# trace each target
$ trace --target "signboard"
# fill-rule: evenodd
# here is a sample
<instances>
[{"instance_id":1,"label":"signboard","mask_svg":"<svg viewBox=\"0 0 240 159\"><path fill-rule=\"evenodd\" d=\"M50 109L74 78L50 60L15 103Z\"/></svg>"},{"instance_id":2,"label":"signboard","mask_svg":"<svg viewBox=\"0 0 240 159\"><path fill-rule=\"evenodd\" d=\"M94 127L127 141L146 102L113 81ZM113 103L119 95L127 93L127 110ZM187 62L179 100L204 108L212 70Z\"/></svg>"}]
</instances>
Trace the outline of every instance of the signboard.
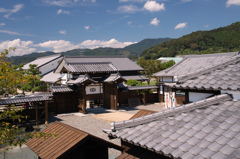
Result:
<instances>
[{"instance_id":1,"label":"signboard","mask_svg":"<svg viewBox=\"0 0 240 159\"><path fill-rule=\"evenodd\" d=\"M176 107L176 103L175 92L172 92L168 93L170 92L165 92L165 108L169 108Z\"/></svg>"},{"instance_id":2,"label":"signboard","mask_svg":"<svg viewBox=\"0 0 240 159\"><path fill-rule=\"evenodd\" d=\"M91 86L86 86L86 92L87 96L89 94L101 94L103 91L101 86L99 85L89 85Z\"/></svg>"}]
</instances>

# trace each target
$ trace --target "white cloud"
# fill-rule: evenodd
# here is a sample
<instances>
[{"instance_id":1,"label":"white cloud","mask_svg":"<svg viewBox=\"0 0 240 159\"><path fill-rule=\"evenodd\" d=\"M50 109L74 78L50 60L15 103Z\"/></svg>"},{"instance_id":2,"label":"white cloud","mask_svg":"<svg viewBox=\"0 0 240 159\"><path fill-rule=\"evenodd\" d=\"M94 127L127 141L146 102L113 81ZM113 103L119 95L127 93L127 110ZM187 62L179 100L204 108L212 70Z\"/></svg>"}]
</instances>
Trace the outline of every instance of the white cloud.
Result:
<instances>
[{"instance_id":1,"label":"white cloud","mask_svg":"<svg viewBox=\"0 0 240 159\"><path fill-rule=\"evenodd\" d=\"M129 45L136 43L137 42L120 42L117 40L113 38L108 41L102 40L87 40L75 45L69 41L61 40L52 40L37 44L33 44L35 43L32 41L21 41L20 39L16 39L12 41L5 41L0 43L0 50L2 50L11 47L15 47L16 49L16 51L15 52L10 54L10 56L20 56L26 54L28 54L34 52L39 52L40 49L41 51L43 47L45 51L46 49L50 51L57 52L55 53L67 51L74 49L83 48L88 48L92 49L100 47L107 47L118 48L122 48ZM38 51L37 48L39 49Z\"/></svg>"},{"instance_id":2,"label":"white cloud","mask_svg":"<svg viewBox=\"0 0 240 159\"><path fill-rule=\"evenodd\" d=\"M88 30L90 29L90 26L84 26L85 29Z\"/></svg>"},{"instance_id":3,"label":"white cloud","mask_svg":"<svg viewBox=\"0 0 240 159\"><path fill-rule=\"evenodd\" d=\"M182 3L191 2L193 0L181 0Z\"/></svg>"},{"instance_id":4,"label":"white cloud","mask_svg":"<svg viewBox=\"0 0 240 159\"><path fill-rule=\"evenodd\" d=\"M43 43L39 43L38 46L45 48L53 48L53 51L57 53L57 52L61 52L70 50L75 49L80 47L79 45L75 45L70 42L71 41L59 40L55 40L53 41L48 41Z\"/></svg>"},{"instance_id":5,"label":"white cloud","mask_svg":"<svg viewBox=\"0 0 240 159\"><path fill-rule=\"evenodd\" d=\"M67 7L76 5L80 5L83 3L81 2L88 3L86 2L94 3L97 1L95 0L82 0L80 3L79 0L42 0L42 2L48 5L58 6L63 7Z\"/></svg>"},{"instance_id":6,"label":"white cloud","mask_svg":"<svg viewBox=\"0 0 240 159\"><path fill-rule=\"evenodd\" d=\"M14 47L16 48L15 52L12 52L8 55L11 56L20 56L26 54L31 53L36 51L36 48L33 48L33 41L21 41L20 39L16 39L12 41L10 41L8 40L0 43L0 50L6 49L10 47Z\"/></svg>"},{"instance_id":7,"label":"white cloud","mask_svg":"<svg viewBox=\"0 0 240 159\"><path fill-rule=\"evenodd\" d=\"M145 0L119 0L119 2L143 2L147 0Z\"/></svg>"},{"instance_id":8,"label":"white cloud","mask_svg":"<svg viewBox=\"0 0 240 159\"><path fill-rule=\"evenodd\" d=\"M65 30L60 30L59 33L62 34L67 34Z\"/></svg>"},{"instance_id":9,"label":"white cloud","mask_svg":"<svg viewBox=\"0 0 240 159\"><path fill-rule=\"evenodd\" d=\"M4 23L0 23L0 27L1 26L7 25Z\"/></svg>"},{"instance_id":10,"label":"white cloud","mask_svg":"<svg viewBox=\"0 0 240 159\"><path fill-rule=\"evenodd\" d=\"M155 1L147 1L144 5L144 7L143 8L151 12L165 10L165 4L163 3L160 4Z\"/></svg>"},{"instance_id":11,"label":"white cloud","mask_svg":"<svg viewBox=\"0 0 240 159\"><path fill-rule=\"evenodd\" d=\"M187 25L186 21L185 23L180 23L175 26L175 29L182 29L186 27Z\"/></svg>"},{"instance_id":12,"label":"white cloud","mask_svg":"<svg viewBox=\"0 0 240 159\"><path fill-rule=\"evenodd\" d=\"M132 21L126 22L128 23L128 25L132 24Z\"/></svg>"},{"instance_id":13,"label":"white cloud","mask_svg":"<svg viewBox=\"0 0 240 159\"><path fill-rule=\"evenodd\" d=\"M108 40L110 41L93 40L87 40L83 42L80 44L82 47L91 48L91 49L101 47L107 47L118 48L122 48L129 45L136 43L134 42L120 42L117 40L113 38L113 39Z\"/></svg>"},{"instance_id":14,"label":"white cloud","mask_svg":"<svg viewBox=\"0 0 240 159\"><path fill-rule=\"evenodd\" d=\"M226 5L226 7L230 7L232 5L240 5L240 0L227 0Z\"/></svg>"},{"instance_id":15,"label":"white cloud","mask_svg":"<svg viewBox=\"0 0 240 159\"><path fill-rule=\"evenodd\" d=\"M156 18L155 18L151 20L153 21L150 22L151 25L153 25L157 26L159 23L161 21Z\"/></svg>"},{"instance_id":16,"label":"white cloud","mask_svg":"<svg viewBox=\"0 0 240 159\"><path fill-rule=\"evenodd\" d=\"M18 5L14 5L13 9L10 9L0 8L0 13L8 13L4 15L5 18L9 18L12 14L19 12L24 6L23 4L16 4Z\"/></svg>"},{"instance_id":17,"label":"white cloud","mask_svg":"<svg viewBox=\"0 0 240 159\"><path fill-rule=\"evenodd\" d=\"M57 12L58 16L60 14L70 14L70 12L65 10L59 9Z\"/></svg>"},{"instance_id":18,"label":"white cloud","mask_svg":"<svg viewBox=\"0 0 240 159\"><path fill-rule=\"evenodd\" d=\"M24 34L20 33L7 30L0 30L0 33L3 33L11 35L19 35L28 36L37 37L37 36L29 34Z\"/></svg>"},{"instance_id":19,"label":"white cloud","mask_svg":"<svg viewBox=\"0 0 240 159\"><path fill-rule=\"evenodd\" d=\"M121 12L122 13L132 13L142 10L137 7L138 6L132 5L126 5L118 7L117 11Z\"/></svg>"},{"instance_id":20,"label":"white cloud","mask_svg":"<svg viewBox=\"0 0 240 159\"><path fill-rule=\"evenodd\" d=\"M204 25L205 28L208 28L210 26L208 25Z\"/></svg>"}]
</instances>

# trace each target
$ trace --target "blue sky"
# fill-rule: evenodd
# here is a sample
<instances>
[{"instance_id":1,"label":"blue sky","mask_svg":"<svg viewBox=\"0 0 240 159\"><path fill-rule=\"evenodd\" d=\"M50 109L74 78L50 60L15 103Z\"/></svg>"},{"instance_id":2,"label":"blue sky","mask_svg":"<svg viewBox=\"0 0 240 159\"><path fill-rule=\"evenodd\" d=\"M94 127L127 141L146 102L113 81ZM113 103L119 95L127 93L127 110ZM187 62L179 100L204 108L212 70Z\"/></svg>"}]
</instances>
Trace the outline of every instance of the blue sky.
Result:
<instances>
[{"instance_id":1,"label":"blue sky","mask_svg":"<svg viewBox=\"0 0 240 159\"><path fill-rule=\"evenodd\" d=\"M240 20L240 0L148 0L57 0L0 0L0 50L10 47L17 47L15 52L10 55L22 55L34 52L50 51L59 52L65 51L77 48L85 48L110 47L121 48L147 38L163 38L168 37L173 38L177 38L195 31L202 30L209 30L229 25Z\"/></svg>"}]
</instances>

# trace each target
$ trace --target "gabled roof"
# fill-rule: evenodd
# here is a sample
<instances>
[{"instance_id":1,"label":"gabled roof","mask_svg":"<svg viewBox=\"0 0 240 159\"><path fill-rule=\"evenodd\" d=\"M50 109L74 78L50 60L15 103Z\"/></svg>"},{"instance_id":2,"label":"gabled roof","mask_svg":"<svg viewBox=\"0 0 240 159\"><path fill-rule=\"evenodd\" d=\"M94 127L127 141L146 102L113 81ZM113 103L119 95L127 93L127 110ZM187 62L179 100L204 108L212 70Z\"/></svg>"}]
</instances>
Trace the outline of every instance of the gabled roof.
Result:
<instances>
[{"instance_id":1,"label":"gabled roof","mask_svg":"<svg viewBox=\"0 0 240 159\"><path fill-rule=\"evenodd\" d=\"M62 58L62 55L61 54L57 54L55 55L40 57L33 61L24 65L23 69L25 70L29 69L29 65L31 64L35 64L37 65L37 69L38 68L46 64L59 58Z\"/></svg>"},{"instance_id":2,"label":"gabled roof","mask_svg":"<svg viewBox=\"0 0 240 159\"><path fill-rule=\"evenodd\" d=\"M96 81L91 78L90 78L88 74L84 74L86 75L78 75L80 76L76 79L72 79L67 82L67 84L79 84L83 83L87 81L89 81L93 83L97 83L97 81Z\"/></svg>"},{"instance_id":3,"label":"gabled roof","mask_svg":"<svg viewBox=\"0 0 240 159\"><path fill-rule=\"evenodd\" d=\"M53 159L62 157L67 154L72 152L71 151L75 148L85 143L86 140L93 139L99 140L100 144L105 145L109 146L107 147L119 148L119 146L113 144L94 136L87 133L78 129L74 128L70 126L57 121L52 124L42 131L44 133L53 134L55 133L60 136L58 136L54 138L50 137L45 140L44 137L39 138L35 138L29 139L26 143L27 146L41 158L43 159L45 158L49 158Z\"/></svg>"},{"instance_id":4,"label":"gabled roof","mask_svg":"<svg viewBox=\"0 0 240 159\"><path fill-rule=\"evenodd\" d=\"M115 122L111 123L111 130L102 130L110 136L118 138L122 140L157 153L159 153L172 158L180 158L184 159L195 158L213 158L217 159L222 158L240 158L240 101L233 101L231 97L225 93L217 96L193 103L177 107L142 117L120 122Z\"/></svg>"},{"instance_id":5,"label":"gabled roof","mask_svg":"<svg viewBox=\"0 0 240 159\"><path fill-rule=\"evenodd\" d=\"M111 75L102 81L107 82L114 82L118 80L124 81L128 81L126 79L122 77L120 73L117 73L113 74L109 74Z\"/></svg>"},{"instance_id":6,"label":"gabled roof","mask_svg":"<svg viewBox=\"0 0 240 159\"><path fill-rule=\"evenodd\" d=\"M69 88L71 87L63 86L52 86L48 89L53 93L66 92L73 92L73 89Z\"/></svg>"},{"instance_id":7,"label":"gabled roof","mask_svg":"<svg viewBox=\"0 0 240 159\"><path fill-rule=\"evenodd\" d=\"M183 76L176 76L174 80L178 83L173 85L174 88L195 89L217 90L240 90L240 83L239 78L240 80L240 55L236 56L232 57L223 63L200 70L194 73L190 73Z\"/></svg>"},{"instance_id":8,"label":"gabled roof","mask_svg":"<svg viewBox=\"0 0 240 159\"><path fill-rule=\"evenodd\" d=\"M230 53L222 53L212 54L194 55L188 55L184 56L183 60L181 60L181 61L170 68L167 69L153 74L153 76L178 76L183 75L194 72L198 71L198 70L223 63L228 60L228 59L237 55L238 55L238 52L234 52Z\"/></svg>"},{"instance_id":9,"label":"gabled roof","mask_svg":"<svg viewBox=\"0 0 240 159\"><path fill-rule=\"evenodd\" d=\"M64 63L68 65L77 64L86 64L93 63L91 64L98 63L107 63L113 65L116 70L121 71L143 71L143 68L131 61L129 58L120 56L65 56L64 59L66 63Z\"/></svg>"},{"instance_id":10,"label":"gabled roof","mask_svg":"<svg viewBox=\"0 0 240 159\"><path fill-rule=\"evenodd\" d=\"M53 71L49 73L44 75L41 79L41 81L43 81L47 83L54 83L60 80L61 78L61 74L59 73L53 73Z\"/></svg>"}]
</instances>

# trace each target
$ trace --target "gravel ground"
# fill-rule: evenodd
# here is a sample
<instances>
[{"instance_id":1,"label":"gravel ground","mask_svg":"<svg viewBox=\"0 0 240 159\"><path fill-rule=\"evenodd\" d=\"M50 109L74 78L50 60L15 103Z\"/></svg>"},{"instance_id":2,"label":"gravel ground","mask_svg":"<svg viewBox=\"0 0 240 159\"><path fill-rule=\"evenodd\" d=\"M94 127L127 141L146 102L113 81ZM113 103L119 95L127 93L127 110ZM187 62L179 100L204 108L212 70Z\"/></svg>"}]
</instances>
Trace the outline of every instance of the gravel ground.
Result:
<instances>
[{"instance_id":1,"label":"gravel ground","mask_svg":"<svg viewBox=\"0 0 240 159\"><path fill-rule=\"evenodd\" d=\"M140 109L144 109L156 111L160 111L165 109L163 104L161 103L158 103L154 104L143 106L145 105L143 105L135 107L119 107L119 110L115 111L115 110L106 109L102 108L88 108L87 110L89 114L85 115L81 114L82 113L77 113L59 114L55 116L52 116L49 118L50 122L59 121L81 130L108 141L120 146L120 140L118 139L109 140L106 134L102 132L102 129L110 129L110 122L102 119L95 118L90 115L95 114L101 114L115 112L121 112L126 113L133 114L137 113ZM22 158L27 159L34 158L38 157L26 146L22 146L24 147L20 149L19 148L15 148L8 151L6 155L6 158L13 159L17 158L22 159ZM109 157L110 159L114 159L115 158L121 154L121 152L114 149L110 149L109 152ZM0 153L0 158L3 158L3 154Z\"/></svg>"},{"instance_id":2,"label":"gravel ground","mask_svg":"<svg viewBox=\"0 0 240 159\"><path fill-rule=\"evenodd\" d=\"M84 116L80 116L72 114L64 114L60 115L54 116L50 118L50 121L53 122L57 120L76 128L86 132L103 139L113 143L120 146L120 140L118 139L109 140L107 134L103 133L102 130L103 128L108 129L110 129L110 122L108 122L104 120L94 118L89 115ZM113 159L114 158L115 158L121 154L121 152L114 149L109 149L109 158Z\"/></svg>"}]
</instances>

